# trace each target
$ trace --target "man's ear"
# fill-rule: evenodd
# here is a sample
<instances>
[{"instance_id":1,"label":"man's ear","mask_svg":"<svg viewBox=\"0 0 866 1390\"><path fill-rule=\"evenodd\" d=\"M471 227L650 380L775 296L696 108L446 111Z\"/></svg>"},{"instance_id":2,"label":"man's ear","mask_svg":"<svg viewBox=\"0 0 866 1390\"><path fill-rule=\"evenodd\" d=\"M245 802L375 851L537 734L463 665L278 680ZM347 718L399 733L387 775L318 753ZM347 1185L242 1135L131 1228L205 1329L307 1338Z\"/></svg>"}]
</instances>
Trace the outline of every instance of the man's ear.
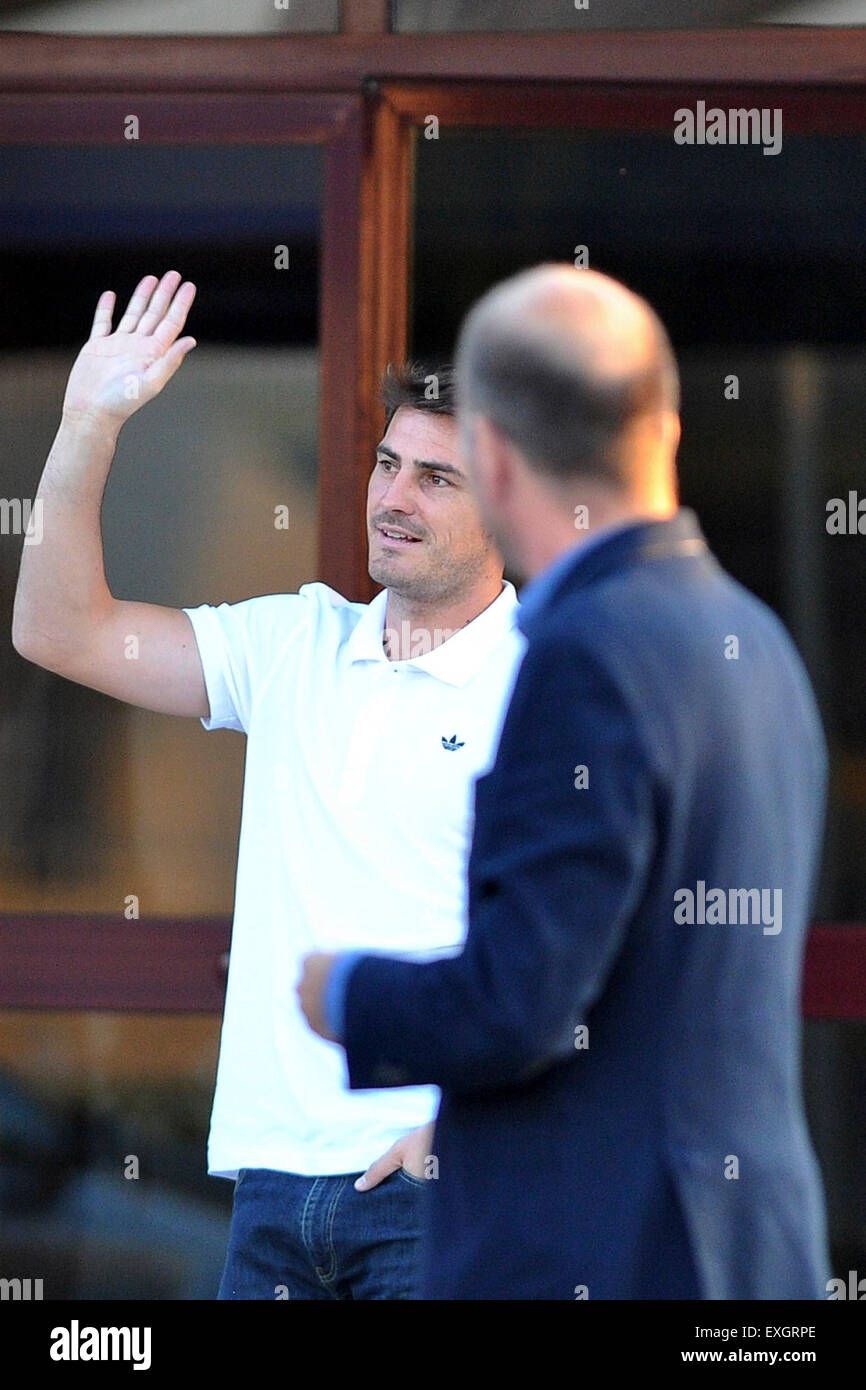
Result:
<instances>
[{"instance_id":1,"label":"man's ear","mask_svg":"<svg viewBox=\"0 0 866 1390\"><path fill-rule=\"evenodd\" d=\"M663 429L666 448L670 450L670 457L675 458L681 438L681 421L679 416L672 411L667 411L663 418Z\"/></svg>"}]
</instances>

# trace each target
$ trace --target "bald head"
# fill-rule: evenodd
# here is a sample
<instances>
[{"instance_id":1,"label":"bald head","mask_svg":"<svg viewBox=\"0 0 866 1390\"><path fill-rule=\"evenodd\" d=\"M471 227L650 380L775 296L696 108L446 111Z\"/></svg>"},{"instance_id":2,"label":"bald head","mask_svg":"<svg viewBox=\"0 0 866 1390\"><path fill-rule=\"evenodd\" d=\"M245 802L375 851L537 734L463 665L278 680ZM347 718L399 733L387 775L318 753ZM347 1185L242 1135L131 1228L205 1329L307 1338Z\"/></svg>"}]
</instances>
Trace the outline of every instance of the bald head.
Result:
<instances>
[{"instance_id":1,"label":"bald head","mask_svg":"<svg viewBox=\"0 0 866 1390\"><path fill-rule=\"evenodd\" d=\"M669 338L658 316L645 301L608 276L562 264L546 264L521 273L493 288L476 304L463 323L457 351L458 392L461 410L482 413L512 442L531 465L558 483L585 476L614 488L628 488L638 460L630 446L635 426L679 411L679 377Z\"/></svg>"}]
</instances>

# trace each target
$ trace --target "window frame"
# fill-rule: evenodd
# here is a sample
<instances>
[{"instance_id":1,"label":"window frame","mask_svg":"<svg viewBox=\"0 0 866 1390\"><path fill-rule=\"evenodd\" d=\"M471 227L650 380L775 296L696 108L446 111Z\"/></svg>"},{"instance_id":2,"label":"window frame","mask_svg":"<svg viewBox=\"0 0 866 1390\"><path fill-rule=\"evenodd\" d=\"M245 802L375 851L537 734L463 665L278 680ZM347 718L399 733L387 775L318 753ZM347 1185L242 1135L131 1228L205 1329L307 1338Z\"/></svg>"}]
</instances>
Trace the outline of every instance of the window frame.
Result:
<instances>
[{"instance_id":1,"label":"window frame","mask_svg":"<svg viewBox=\"0 0 866 1390\"><path fill-rule=\"evenodd\" d=\"M368 601L374 591L366 569L365 485L381 425L378 384L386 363L406 356L412 265L413 145L428 113L446 124L532 126L583 123L658 129L676 107L699 97L723 106L785 103L786 130L866 130L866 30L777 28L621 33L469 34L387 35L387 0L344 0L342 34L225 38L78 37L9 33L0 47L0 142L95 143L122 139L122 116L131 108L146 116L150 139L190 143L302 141L323 146L324 162L320 274L319 577L353 600ZM126 921L101 915L0 914L0 1008L221 1011L231 918ZM809 1017L863 1017L862 993L850 985L866 976L866 926L815 928L807 952L804 1010Z\"/></svg>"}]
</instances>

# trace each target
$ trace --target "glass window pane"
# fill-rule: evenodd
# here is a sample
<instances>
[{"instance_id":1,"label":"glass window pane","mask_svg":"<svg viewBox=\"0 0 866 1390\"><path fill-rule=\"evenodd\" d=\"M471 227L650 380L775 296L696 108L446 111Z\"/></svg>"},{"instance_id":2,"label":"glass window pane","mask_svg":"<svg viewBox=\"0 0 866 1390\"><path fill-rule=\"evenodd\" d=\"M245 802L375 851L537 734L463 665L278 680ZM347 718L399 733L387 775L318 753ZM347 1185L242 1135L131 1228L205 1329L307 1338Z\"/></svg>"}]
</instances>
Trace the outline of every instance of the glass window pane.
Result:
<instances>
[{"instance_id":1,"label":"glass window pane","mask_svg":"<svg viewBox=\"0 0 866 1390\"><path fill-rule=\"evenodd\" d=\"M789 2L765 7L769 12L764 17L767 22L788 25L807 25L852 27L866 24L866 5L863 0L789 0Z\"/></svg>"},{"instance_id":2,"label":"glass window pane","mask_svg":"<svg viewBox=\"0 0 866 1390\"><path fill-rule=\"evenodd\" d=\"M517 31L559 31L675 29L694 29L702 27L734 27L757 23L835 24L850 25L866 23L863 0L791 0L786 4L774 4L772 0L662 0L650 5L644 0L547 0L535 0L531 5L513 0L392 0L393 29L398 32Z\"/></svg>"},{"instance_id":3,"label":"glass window pane","mask_svg":"<svg viewBox=\"0 0 866 1390\"><path fill-rule=\"evenodd\" d=\"M4 312L0 317L0 418L6 443L5 496L31 500L58 423L66 376L89 327L99 292L113 287L122 306L141 275L176 268L199 287L187 326L199 344L158 398L132 417L122 431L105 498L103 528L107 578L116 597L177 606L238 601L261 593L294 591L315 576L317 564L318 269L320 152L303 147L145 147L134 150L111 148L0 149ZM174 719L126 706L23 661L10 646L11 609L21 547L20 536L0 535L0 899L3 911L122 911L126 894L138 894L142 916L230 912L232 906L245 739L229 731L206 733L197 720ZM287 508L288 529L278 529L276 508Z\"/></svg>"},{"instance_id":4,"label":"glass window pane","mask_svg":"<svg viewBox=\"0 0 866 1390\"><path fill-rule=\"evenodd\" d=\"M804 1077L809 1126L824 1181L827 1202L833 1275L848 1282L849 1271L859 1269L861 1278L866 1256L866 1168L864 1161L864 1135L866 1131L866 1023L832 1020L808 1021L804 1030Z\"/></svg>"},{"instance_id":5,"label":"glass window pane","mask_svg":"<svg viewBox=\"0 0 866 1390\"><path fill-rule=\"evenodd\" d=\"M252 35L287 32L336 32L339 27L339 0L272 0L264 5L260 0L137 0L133 5L126 0L32 0L27 4L5 5L0 28L23 32L136 35L163 34L179 35L226 34Z\"/></svg>"},{"instance_id":6,"label":"glass window pane","mask_svg":"<svg viewBox=\"0 0 866 1390\"><path fill-rule=\"evenodd\" d=\"M862 292L862 207L866 198L866 150L861 137L785 135L784 158L765 158L760 149L677 147L669 132L497 129L441 130L439 139L416 141L412 355L436 363L451 357L460 320L471 303L493 283L527 266L548 260L584 263L618 277L650 300L671 331L683 378L683 440L679 457L682 501L696 510L712 547L727 569L780 613L801 649L815 685L831 750L831 792L824 879L815 910L819 921L866 921L866 574L862 549L866 520L850 519L849 493L866 510L866 407L862 385L866 362L866 299ZM863 1025L809 1023L804 1041L809 1114L828 1189L834 1257L840 1276L866 1259L862 1199L866 1184L862 1137ZM827 530L831 499L844 499L848 524L843 535Z\"/></svg>"},{"instance_id":7,"label":"glass window pane","mask_svg":"<svg viewBox=\"0 0 866 1390\"><path fill-rule=\"evenodd\" d=\"M866 158L860 136L785 136L784 158L766 158L760 148L679 146L666 133L494 129L442 130L438 140L417 140L413 344L415 356L448 357L465 308L492 283L527 265L547 260L579 261L613 274L648 297L670 329L683 371L683 441L679 459L683 500L696 509L721 563L780 612L798 641L816 684L834 757L827 869L817 914L835 920L866 918L866 577L856 535L829 535L827 505L832 498L866 494L866 465L860 443L866 422L860 380L866 334L866 299L851 289L862 281L861 209L866 196Z\"/></svg>"}]
</instances>

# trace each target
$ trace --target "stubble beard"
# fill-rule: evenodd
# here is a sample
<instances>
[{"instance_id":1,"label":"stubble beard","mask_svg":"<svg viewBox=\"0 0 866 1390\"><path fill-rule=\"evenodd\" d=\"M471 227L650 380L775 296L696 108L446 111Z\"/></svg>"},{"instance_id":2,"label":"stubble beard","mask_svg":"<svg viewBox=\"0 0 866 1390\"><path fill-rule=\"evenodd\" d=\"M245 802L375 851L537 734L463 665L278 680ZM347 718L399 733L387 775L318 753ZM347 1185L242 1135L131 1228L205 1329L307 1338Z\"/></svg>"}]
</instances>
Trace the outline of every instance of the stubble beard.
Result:
<instances>
[{"instance_id":1,"label":"stubble beard","mask_svg":"<svg viewBox=\"0 0 866 1390\"><path fill-rule=\"evenodd\" d=\"M456 566L446 555L434 566L413 574L400 574L399 564L391 564L381 559L370 561L368 566L369 574L374 581L386 587L402 600L426 606L456 601L470 589L482 570L484 557L480 556L464 560Z\"/></svg>"}]
</instances>

